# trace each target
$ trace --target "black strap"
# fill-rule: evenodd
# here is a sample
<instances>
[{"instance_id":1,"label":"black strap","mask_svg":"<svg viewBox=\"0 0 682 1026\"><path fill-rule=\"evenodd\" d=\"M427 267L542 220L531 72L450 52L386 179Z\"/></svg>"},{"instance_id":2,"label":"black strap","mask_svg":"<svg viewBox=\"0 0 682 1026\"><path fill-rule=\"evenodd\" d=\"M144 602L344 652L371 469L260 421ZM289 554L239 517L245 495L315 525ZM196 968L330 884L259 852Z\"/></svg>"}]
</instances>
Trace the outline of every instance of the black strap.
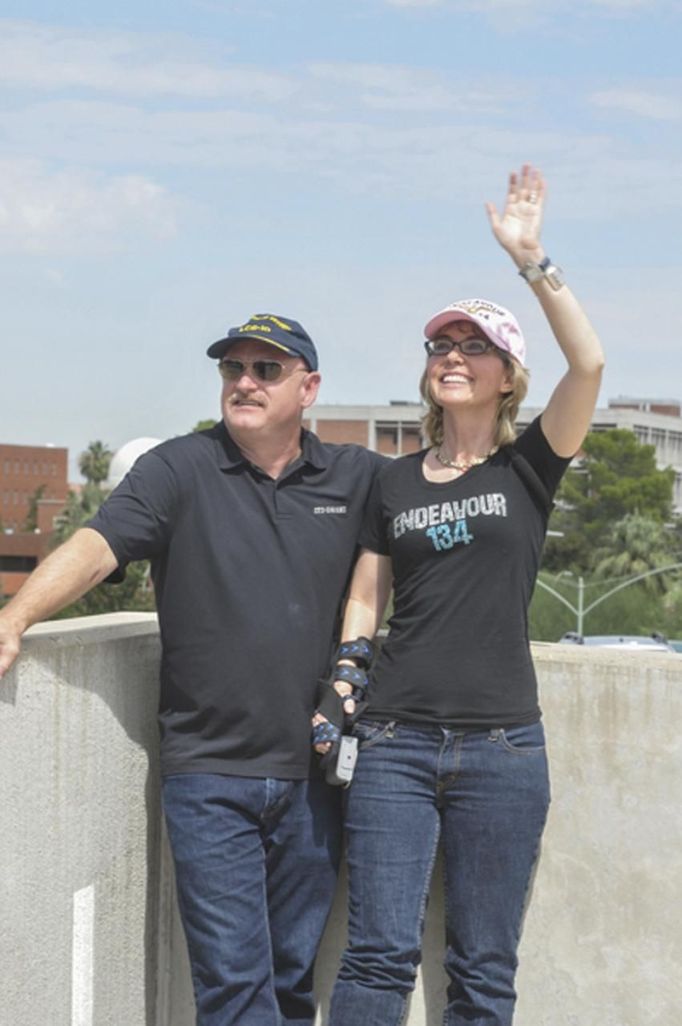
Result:
<instances>
[{"instance_id":1,"label":"black strap","mask_svg":"<svg viewBox=\"0 0 682 1026\"><path fill-rule=\"evenodd\" d=\"M357 666L367 669L370 667L374 657L374 646L372 642L364 636L359 636L358 638L342 642L339 646L336 657L337 661L341 659L353 659Z\"/></svg>"},{"instance_id":2,"label":"black strap","mask_svg":"<svg viewBox=\"0 0 682 1026\"><path fill-rule=\"evenodd\" d=\"M343 681L352 684L354 692L364 692L368 684L368 678L367 674L364 670L357 667L343 664L338 664L333 673L334 680Z\"/></svg>"},{"instance_id":3,"label":"black strap","mask_svg":"<svg viewBox=\"0 0 682 1026\"><path fill-rule=\"evenodd\" d=\"M317 706L316 711L320 712L330 723L339 728L343 728L344 720L343 699L329 681L318 681Z\"/></svg>"}]
</instances>

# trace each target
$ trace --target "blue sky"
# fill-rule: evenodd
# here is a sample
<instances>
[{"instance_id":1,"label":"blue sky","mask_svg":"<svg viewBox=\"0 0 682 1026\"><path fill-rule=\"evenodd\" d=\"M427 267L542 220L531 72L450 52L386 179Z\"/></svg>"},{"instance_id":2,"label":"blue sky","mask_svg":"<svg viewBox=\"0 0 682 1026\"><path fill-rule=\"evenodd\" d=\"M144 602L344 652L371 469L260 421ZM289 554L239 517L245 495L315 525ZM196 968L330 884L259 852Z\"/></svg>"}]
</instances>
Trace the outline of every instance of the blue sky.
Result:
<instances>
[{"instance_id":1,"label":"blue sky","mask_svg":"<svg viewBox=\"0 0 682 1026\"><path fill-rule=\"evenodd\" d=\"M530 402L542 404L562 367L531 295L489 233L483 201L502 202L508 172L528 159L542 168L549 182L545 245L585 304L602 336L609 360L601 402L620 394L682 398L682 230L682 76L680 72L681 0L573 0L569 15L544 0L226 0L105 5L5 2L0 21L0 267L3 281L0 441L67 445L73 458L95 437L116 448L134 436L169 437L218 412L219 382L204 347L256 311L299 318L319 344L323 374L322 402L376 402L416 398L422 325L432 312L457 298L482 294L516 311L529 340Z\"/></svg>"}]
</instances>

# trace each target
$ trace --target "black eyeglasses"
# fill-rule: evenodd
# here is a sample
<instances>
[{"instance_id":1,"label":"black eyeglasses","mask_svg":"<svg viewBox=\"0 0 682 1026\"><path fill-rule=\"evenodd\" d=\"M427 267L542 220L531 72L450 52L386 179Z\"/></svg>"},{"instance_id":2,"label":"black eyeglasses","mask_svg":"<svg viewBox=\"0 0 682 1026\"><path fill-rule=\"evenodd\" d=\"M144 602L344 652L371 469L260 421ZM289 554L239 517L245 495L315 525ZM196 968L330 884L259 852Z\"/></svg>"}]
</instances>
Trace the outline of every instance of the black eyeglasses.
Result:
<instances>
[{"instance_id":1,"label":"black eyeglasses","mask_svg":"<svg viewBox=\"0 0 682 1026\"><path fill-rule=\"evenodd\" d=\"M460 341L456 341L444 336L425 341L424 346L429 356L445 356L456 348L463 356L474 356L481 355L497 348L493 343L486 339L482 339L474 336Z\"/></svg>"},{"instance_id":2,"label":"black eyeglasses","mask_svg":"<svg viewBox=\"0 0 682 1026\"><path fill-rule=\"evenodd\" d=\"M265 359L250 361L243 361L235 359L223 359L218 364L218 368L221 375L226 381L235 381L240 379L247 370L254 375L259 381L272 382L279 380L286 366L278 361ZM294 370L305 370L305 368L294 368Z\"/></svg>"}]
</instances>

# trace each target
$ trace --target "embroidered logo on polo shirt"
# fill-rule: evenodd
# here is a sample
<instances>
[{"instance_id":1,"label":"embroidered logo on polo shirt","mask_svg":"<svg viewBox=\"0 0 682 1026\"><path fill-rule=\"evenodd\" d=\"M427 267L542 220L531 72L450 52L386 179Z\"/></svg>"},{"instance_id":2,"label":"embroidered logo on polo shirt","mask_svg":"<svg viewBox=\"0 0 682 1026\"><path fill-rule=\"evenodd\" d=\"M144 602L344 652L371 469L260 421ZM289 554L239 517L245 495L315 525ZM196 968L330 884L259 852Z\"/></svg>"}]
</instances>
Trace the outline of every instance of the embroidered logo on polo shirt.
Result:
<instances>
[{"instance_id":1,"label":"embroidered logo on polo shirt","mask_svg":"<svg viewBox=\"0 0 682 1026\"><path fill-rule=\"evenodd\" d=\"M330 514L346 514L348 510L347 505L326 505L324 506L317 506L313 508L313 512L315 515Z\"/></svg>"}]
</instances>

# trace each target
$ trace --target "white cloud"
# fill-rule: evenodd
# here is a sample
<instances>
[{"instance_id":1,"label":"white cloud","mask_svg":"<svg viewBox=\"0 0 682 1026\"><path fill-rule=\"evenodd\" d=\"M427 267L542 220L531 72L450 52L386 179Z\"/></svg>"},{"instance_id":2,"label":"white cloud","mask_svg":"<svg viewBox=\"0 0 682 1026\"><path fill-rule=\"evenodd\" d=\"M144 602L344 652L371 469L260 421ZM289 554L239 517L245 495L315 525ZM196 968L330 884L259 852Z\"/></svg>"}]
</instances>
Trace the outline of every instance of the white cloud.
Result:
<instances>
[{"instance_id":1,"label":"white cloud","mask_svg":"<svg viewBox=\"0 0 682 1026\"><path fill-rule=\"evenodd\" d=\"M460 118L427 125L419 118L392 124L361 117L341 121L294 110L275 115L227 110L195 111L147 111L136 107L92 102L43 103L14 114L0 113L0 128L7 150L26 153L37 139L46 162L97 167L113 162L139 170L163 168L166 175L170 169L251 169L255 172L275 172L270 188L287 190L287 175L296 174L299 188L304 180L332 182L340 193L370 194L378 189L397 196L468 204L496 196L500 173L514 166L520 155L533 155L551 180L560 178L562 214L602 220L629 210L648 214L682 207L682 160L668 152L640 153L609 135L593 136L544 124L531 131L482 123L481 119Z\"/></svg>"},{"instance_id":2,"label":"white cloud","mask_svg":"<svg viewBox=\"0 0 682 1026\"><path fill-rule=\"evenodd\" d=\"M187 54L195 44L191 39L180 42L161 36L97 32L76 32L33 24L0 21L0 82L14 88L54 94L66 92L83 96L93 92L145 101L165 99L186 100L227 100L242 104L281 104L293 101L308 108L330 107L355 101L369 108L388 110L498 110L511 100L509 88L491 87L450 84L440 73L397 66L319 62L307 69L320 95L312 93L306 71L294 70L286 74L266 72L258 67L225 63L225 54L211 52L208 46L192 60ZM329 97L325 89L338 90ZM346 90L340 97L338 87Z\"/></svg>"},{"instance_id":3,"label":"white cloud","mask_svg":"<svg viewBox=\"0 0 682 1026\"><path fill-rule=\"evenodd\" d=\"M0 249L6 251L44 253L110 248L118 243L122 235L138 234L164 240L176 233L174 204L164 188L149 179L135 175L108 177L68 169L52 173L37 160L0 161Z\"/></svg>"},{"instance_id":4,"label":"white cloud","mask_svg":"<svg viewBox=\"0 0 682 1026\"><path fill-rule=\"evenodd\" d=\"M682 119L682 93L678 90L677 95L670 95L643 90L631 89L612 89L594 93L591 98L591 102L596 106L604 109L619 110L647 119L659 121L676 121Z\"/></svg>"},{"instance_id":5,"label":"white cloud","mask_svg":"<svg viewBox=\"0 0 682 1026\"><path fill-rule=\"evenodd\" d=\"M639 150L613 127L610 135L589 135L572 120L571 106L557 100L560 83L488 74L465 77L450 69L414 68L407 65L329 61L299 66L282 76L271 76L252 66L244 78L205 45L201 56L191 50L195 43L131 34L83 33L11 23L9 35L0 38L0 80L32 85L29 102L14 99L0 107L0 132L5 153L14 159L1 166L0 246L6 249L111 246L129 235L161 237L174 231L179 203L161 185L184 172L183 190L189 198L202 178L194 172L225 173L226 190L218 205L224 213L230 199L230 170L268 176L268 194L286 199L287 189L302 190L328 183L334 194L392 197L462 208L498 196L499 176L527 154L563 185L552 214L603 221L630 211L649 214L682 207L682 160L673 140L654 151ZM620 109L658 120L680 120L680 102L668 81L664 91L610 88L593 93L592 104L603 109ZM510 8L520 0L461 0L471 6ZM165 90L175 90L172 102L158 103Z\"/></svg>"},{"instance_id":6,"label":"white cloud","mask_svg":"<svg viewBox=\"0 0 682 1026\"><path fill-rule=\"evenodd\" d=\"M286 76L239 65L225 68L220 61L209 62L205 53L193 60L186 55L191 42L183 38L182 44L170 37L128 33L73 30L22 22L0 21L0 82L17 87L49 91L72 89L101 91L116 95L155 97L172 96L199 99L231 97L276 102L290 97L296 91L296 84Z\"/></svg>"},{"instance_id":7,"label":"white cloud","mask_svg":"<svg viewBox=\"0 0 682 1026\"><path fill-rule=\"evenodd\" d=\"M393 65L318 62L309 67L314 80L357 90L359 102L364 106L377 110L394 111L454 111L472 113L498 113L523 97L526 90L514 83L486 87L482 75L477 87L449 80L438 72ZM344 100L346 107L350 98L346 93Z\"/></svg>"}]
</instances>

